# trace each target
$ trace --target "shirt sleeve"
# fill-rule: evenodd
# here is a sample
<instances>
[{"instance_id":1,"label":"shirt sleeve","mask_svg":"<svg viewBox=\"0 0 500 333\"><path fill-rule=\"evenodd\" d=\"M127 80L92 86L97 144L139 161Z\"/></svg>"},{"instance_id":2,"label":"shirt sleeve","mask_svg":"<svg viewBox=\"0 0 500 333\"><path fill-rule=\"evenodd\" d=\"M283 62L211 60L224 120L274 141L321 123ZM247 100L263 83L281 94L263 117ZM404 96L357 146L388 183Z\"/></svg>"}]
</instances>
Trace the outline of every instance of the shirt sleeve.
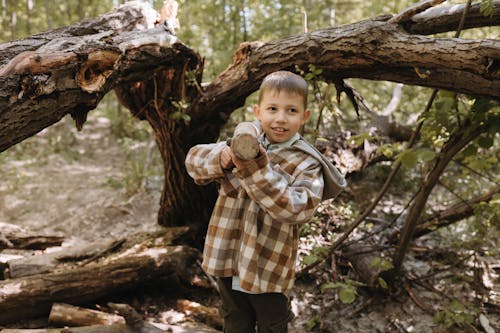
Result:
<instances>
[{"instance_id":1,"label":"shirt sleeve","mask_svg":"<svg viewBox=\"0 0 500 333\"><path fill-rule=\"evenodd\" d=\"M225 178L225 173L220 164L220 156L221 152L226 146L226 142L222 142L218 143L197 145L191 148L188 153L185 160L185 165L188 173L194 180L197 185L205 185L214 181L220 181Z\"/></svg>"},{"instance_id":2,"label":"shirt sleeve","mask_svg":"<svg viewBox=\"0 0 500 333\"><path fill-rule=\"evenodd\" d=\"M244 162L244 168L232 171L240 180L241 184L251 199L257 202L261 208L265 210L273 219L284 223L299 224L305 223L311 219L314 213L316 208L321 201L324 184L321 164L313 158L308 158L300 162L296 169L298 171L292 176L280 169L279 165L271 166L268 162L267 155L264 154L254 160Z\"/></svg>"}]
</instances>

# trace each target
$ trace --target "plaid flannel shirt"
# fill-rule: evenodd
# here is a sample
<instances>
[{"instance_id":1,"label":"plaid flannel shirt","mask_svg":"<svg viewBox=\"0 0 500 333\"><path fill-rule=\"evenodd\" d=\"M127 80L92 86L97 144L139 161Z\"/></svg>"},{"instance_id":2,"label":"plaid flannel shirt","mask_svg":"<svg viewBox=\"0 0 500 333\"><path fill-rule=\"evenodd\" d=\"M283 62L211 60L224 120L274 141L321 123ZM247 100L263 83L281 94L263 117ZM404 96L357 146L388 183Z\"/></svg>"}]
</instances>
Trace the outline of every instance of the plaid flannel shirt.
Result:
<instances>
[{"instance_id":1,"label":"plaid flannel shirt","mask_svg":"<svg viewBox=\"0 0 500 333\"><path fill-rule=\"evenodd\" d=\"M226 146L225 142L193 146L187 155L186 160L187 171L197 184L201 185L216 181L220 184L219 195L210 220L205 242L202 267L208 274L218 277L238 277L241 288L252 293L280 292L286 294L293 288L300 227L311 219L317 206L321 201L324 184L321 164L315 158L292 146L278 148L245 163L245 168L228 171L223 170L220 164L220 153Z\"/></svg>"}]
</instances>

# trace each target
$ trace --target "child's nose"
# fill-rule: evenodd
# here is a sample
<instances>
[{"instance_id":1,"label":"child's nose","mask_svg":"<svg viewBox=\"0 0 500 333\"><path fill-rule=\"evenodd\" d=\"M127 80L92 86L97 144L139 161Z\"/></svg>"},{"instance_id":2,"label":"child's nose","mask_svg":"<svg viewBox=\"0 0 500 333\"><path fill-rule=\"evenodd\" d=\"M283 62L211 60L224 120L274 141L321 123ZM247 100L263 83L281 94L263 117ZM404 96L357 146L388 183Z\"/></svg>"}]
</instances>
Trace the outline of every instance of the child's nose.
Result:
<instances>
[{"instance_id":1,"label":"child's nose","mask_svg":"<svg viewBox=\"0 0 500 333\"><path fill-rule=\"evenodd\" d=\"M277 113L277 118L276 120L281 122L285 122L286 120L285 111L282 110Z\"/></svg>"}]
</instances>

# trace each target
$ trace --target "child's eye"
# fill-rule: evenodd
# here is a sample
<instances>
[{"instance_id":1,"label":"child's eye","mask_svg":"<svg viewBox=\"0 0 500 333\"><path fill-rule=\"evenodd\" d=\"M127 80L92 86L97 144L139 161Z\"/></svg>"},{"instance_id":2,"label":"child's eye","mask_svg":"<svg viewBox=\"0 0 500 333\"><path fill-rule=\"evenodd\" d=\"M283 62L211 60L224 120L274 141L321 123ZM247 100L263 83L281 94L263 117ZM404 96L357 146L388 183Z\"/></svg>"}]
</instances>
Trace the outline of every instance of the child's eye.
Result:
<instances>
[{"instance_id":1,"label":"child's eye","mask_svg":"<svg viewBox=\"0 0 500 333\"><path fill-rule=\"evenodd\" d=\"M268 107L268 110L272 111L276 111L278 109L276 107L270 106L272 107Z\"/></svg>"},{"instance_id":2,"label":"child's eye","mask_svg":"<svg viewBox=\"0 0 500 333\"><path fill-rule=\"evenodd\" d=\"M289 111L289 112L294 113L298 112L298 110L294 108L290 108Z\"/></svg>"}]
</instances>

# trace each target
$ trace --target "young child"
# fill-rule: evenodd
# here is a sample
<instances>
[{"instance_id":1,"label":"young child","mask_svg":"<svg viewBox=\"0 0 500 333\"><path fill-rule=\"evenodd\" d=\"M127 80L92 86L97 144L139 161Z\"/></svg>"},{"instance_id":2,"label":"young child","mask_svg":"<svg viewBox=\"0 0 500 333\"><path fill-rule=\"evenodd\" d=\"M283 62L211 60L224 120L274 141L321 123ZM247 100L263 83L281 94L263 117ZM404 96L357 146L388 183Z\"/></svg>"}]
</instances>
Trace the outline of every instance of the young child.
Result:
<instances>
[{"instance_id":1,"label":"young child","mask_svg":"<svg viewBox=\"0 0 500 333\"><path fill-rule=\"evenodd\" d=\"M303 140L298 132L310 116L310 112L307 108L307 82L300 76L284 70L268 74L261 84L258 105L254 105L254 114L262 129L261 146L259 154L255 159L246 161L237 158L225 142L198 145L190 149L186 159L187 171L197 184L205 184L215 181L220 184L219 195L209 224L204 247L202 267L207 273L216 277L222 301L221 314L224 318L224 333L250 333L256 330L260 333L275 332L287 332L287 323L294 317L289 308L288 295L293 287L300 227L310 220L321 200L333 197L345 187L345 181L335 168L324 159L321 154Z\"/></svg>"}]
</instances>

